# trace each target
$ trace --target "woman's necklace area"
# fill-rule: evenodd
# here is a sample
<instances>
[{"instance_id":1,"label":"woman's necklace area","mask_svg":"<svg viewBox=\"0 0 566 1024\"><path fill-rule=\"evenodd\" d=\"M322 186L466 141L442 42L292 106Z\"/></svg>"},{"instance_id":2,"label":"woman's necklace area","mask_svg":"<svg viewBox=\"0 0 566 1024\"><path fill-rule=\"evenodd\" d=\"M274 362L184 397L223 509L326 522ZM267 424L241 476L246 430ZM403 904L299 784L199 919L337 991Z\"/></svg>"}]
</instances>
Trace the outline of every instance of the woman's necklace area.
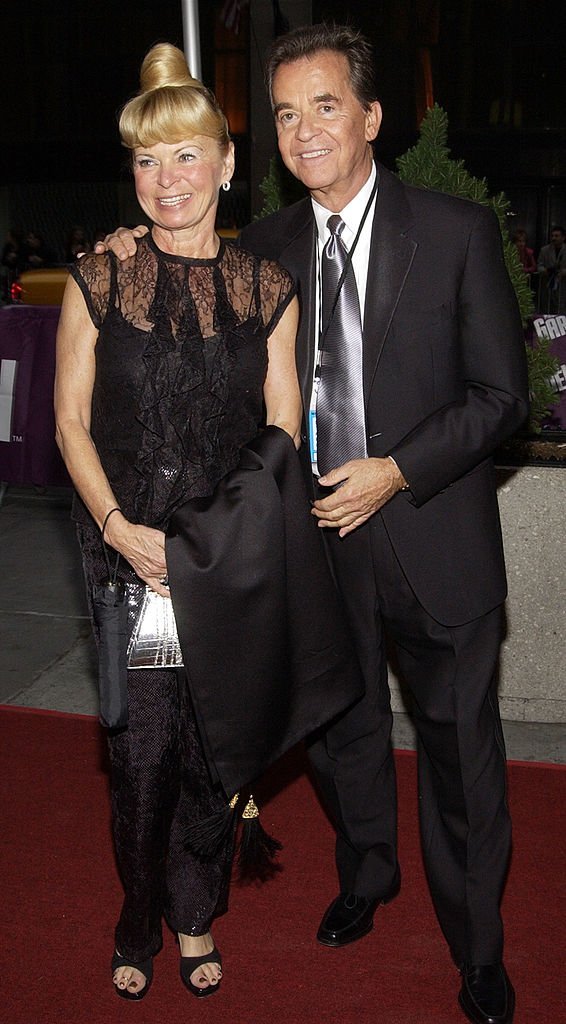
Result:
<instances>
[{"instance_id":1,"label":"woman's necklace area","mask_svg":"<svg viewBox=\"0 0 566 1024\"><path fill-rule=\"evenodd\" d=\"M185 259L211 261L217 258L221 248L221 239L215 232L211 238L204 243L199 245L192 244L189 239L185 244L177 245L174 250L167 243L166 239L161 240L155 233L155 229L151 229L150 234L151 238L156 249L164 255Z\"/></svg>"}]
</instances>

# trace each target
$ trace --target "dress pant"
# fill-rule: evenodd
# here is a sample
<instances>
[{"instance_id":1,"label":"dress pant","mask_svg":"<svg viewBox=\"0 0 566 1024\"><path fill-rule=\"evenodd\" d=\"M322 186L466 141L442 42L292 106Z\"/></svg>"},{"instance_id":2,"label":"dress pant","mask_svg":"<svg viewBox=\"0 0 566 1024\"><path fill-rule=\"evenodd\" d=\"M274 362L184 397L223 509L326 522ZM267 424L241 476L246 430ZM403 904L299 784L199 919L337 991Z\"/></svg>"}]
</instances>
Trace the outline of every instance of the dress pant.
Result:
<instances>
[{"instance_id":1,"label":"dress pant","mask_svg":"<svg viewBox=\"0 0 566 1024\"><path fill-rule=\"evenodd\" d=\"M506 798L505 753L497 700L495 678L502 633L502 607L464 625L450 628L435 621L418 602L395 556L382 517L378 514L341 541L336 532L325 531L326 541L366 683L366 696L311 745L310 754L322 795L337 828L336 859L341 890L372 898L386 895L394 880L396 868L396 789L391 743L391 717L384 632L394 641L401 673L413 697L417 733L420 823L424 861L436 913L456 963L488 964L502 959L503 933L499 906L509 860L511 830Z\"/></svg>"}]
</instances>

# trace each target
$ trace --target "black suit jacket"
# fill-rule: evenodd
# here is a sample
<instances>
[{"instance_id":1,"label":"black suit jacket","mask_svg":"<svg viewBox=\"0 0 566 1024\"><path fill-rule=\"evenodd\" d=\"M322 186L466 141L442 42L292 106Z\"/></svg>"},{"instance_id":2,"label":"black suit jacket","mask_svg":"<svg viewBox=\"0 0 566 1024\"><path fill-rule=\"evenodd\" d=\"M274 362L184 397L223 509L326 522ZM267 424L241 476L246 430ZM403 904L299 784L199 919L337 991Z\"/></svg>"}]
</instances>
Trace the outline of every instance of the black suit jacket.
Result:
<instances>
[{"instance_id":1,"label":"black suit jacket","mask_svg":"<svg viewBox=\"0 0 566 1024\"><path fill-rule=\"evenodd\" d=\"M364 318L364 386L368 456L393 455L410 484L411 491L398 493L382 510L383 519L398 558L421 604L444 625L459 625L487 612L505 599L506 587L502 543L491 453L523 423L528 411L527 367L523 334L516 298L505 267L499 227L494 213L483 206L438 193L403 185L397 177L378 165L379 185L373 226ZM316 254L316 228L309 198L245 228L239 243L257 254L279 260L296 279L302 309L297 344L297 363L305 409L309 408L313 374Z\"/></svg>"}]
</instances>

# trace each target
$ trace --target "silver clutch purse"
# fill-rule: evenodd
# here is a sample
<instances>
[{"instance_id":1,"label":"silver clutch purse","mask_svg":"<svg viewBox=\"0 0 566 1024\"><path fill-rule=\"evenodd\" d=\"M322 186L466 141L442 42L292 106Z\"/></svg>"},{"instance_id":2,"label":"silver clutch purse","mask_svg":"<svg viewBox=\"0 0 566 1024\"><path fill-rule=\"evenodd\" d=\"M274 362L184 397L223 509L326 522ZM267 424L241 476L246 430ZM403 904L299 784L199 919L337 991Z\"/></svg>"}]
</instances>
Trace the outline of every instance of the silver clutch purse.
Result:
<instances>
[{"instance_id":1,"label":"silver clutch purse","mask_svg":"<svg viewBox=\"0 0 566 1024\"><path fill-rule=\"evenodd\" d=\"M162 597L148 587L125 583L128 608L128 616L131 630L127 650L127 665L129 669L154 668L174 668L184 666L171 599Z\"/></svg>"}]
</instances>

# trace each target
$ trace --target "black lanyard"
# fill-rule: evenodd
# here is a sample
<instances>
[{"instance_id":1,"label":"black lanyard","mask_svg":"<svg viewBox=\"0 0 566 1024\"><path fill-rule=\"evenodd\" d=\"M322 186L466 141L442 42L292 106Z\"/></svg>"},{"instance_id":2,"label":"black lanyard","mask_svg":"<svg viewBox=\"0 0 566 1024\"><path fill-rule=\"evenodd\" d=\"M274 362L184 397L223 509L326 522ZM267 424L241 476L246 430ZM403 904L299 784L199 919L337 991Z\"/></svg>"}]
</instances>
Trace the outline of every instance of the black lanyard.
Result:
<instances>
[{"instance_id":1,"label":"black lanyard","mask_svg":"<svg viewBox=\"0 0 566 1024\"><path fill-rule=\"evenodd\" d=\"M347 253L345 264L336 288L336 292L328 318L326 323L323 328L321 321L322 311L322 283L320 271L320 260L319 263L319 308L320 312L319 323L320 322L317 367L315 376L320 376L320 370L321 358L327 333L333 318L340 293L342 287L349 268L365 222L376 194L378 186L378 177L376 172L376 177L368 200L365 207L354 241Z\"/></svg>"}]
</instances>

